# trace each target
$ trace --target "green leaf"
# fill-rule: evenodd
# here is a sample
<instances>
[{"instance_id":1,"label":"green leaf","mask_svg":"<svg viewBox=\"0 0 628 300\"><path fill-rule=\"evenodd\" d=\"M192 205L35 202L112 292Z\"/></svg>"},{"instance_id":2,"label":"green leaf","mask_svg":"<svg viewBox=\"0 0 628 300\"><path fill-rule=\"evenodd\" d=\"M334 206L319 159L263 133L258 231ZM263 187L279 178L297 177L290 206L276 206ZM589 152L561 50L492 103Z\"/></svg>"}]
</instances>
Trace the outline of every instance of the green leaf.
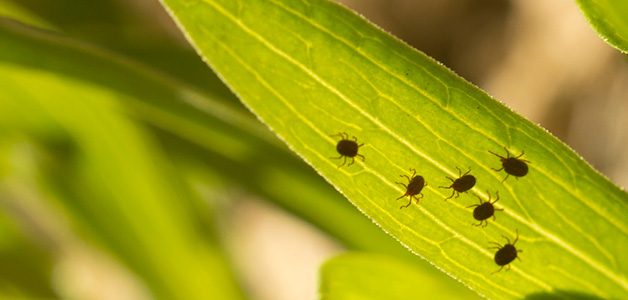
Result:
<instances>
[{"instance_id":1,"label":"green leaf","mask_svg":"<svg viewBox=\"0 0 628 300\"><path fill-rule=\"evenodd\" d=\"M49 276L52 270L52 257L42 249L41 245L38 245L27 239L21 234L14 221L10 219L9 213L18 214L18 210L7 200L11 198L11 188L6 184L4 184L5 175L0 167L0 205L2 205L0 212L0 297L6 300L9 296L26 295L31 297L46 298L51 298L56 295L50 285ZM0 139L0 154L4 154L8 145L4 145ZM0 161L0 165L5 162Z\"/></svg>"},{"instance_id":2,"label":"green leaf","mask_svg":"<svg viewBox=\"0 0 628 300\"><path fill-rule=\"evenodd\" d=\"M277 0L232 1L228 0L163 0L197 49L247 105L290 146L340 191L359 209L403 244L481 294L494 299L517 298L560 290L606 298L628 296L628 254L625 250L628 246L628 195L594 170L568 147L541 128L518 115L422 53L413 49L341 6L322 0L285 1ZM400 175L412 175L408 168L413 168L429 182L420 204L404 209L398 208L408 200L394 200L405 193ZM339 168L335 147L338 132L346 132L365 145L358 150L367 160ZM493 261L495 250L489 250L490 242L506 243L502 235L513 241L518 230L519 238L516 247L524 252L512 264L512 270L491 274L500 268ZM472 193L487 199L489 193L494 197L499 190L497 221L490 220L487 228L473 226L472 209L466 207L479 202ZM437 187L452 184L447 178L458 176L457 168L469 169L479 181L471 192L445 202L452 191ZM512 176L505 181L500 159L488 151L506 156L505 146L514 155L529 161L530 173L517 180Z\"/></svg>"},{"instance_id":3,"label":"green leaf","mask_svg":"<svg viewBox=\"0 0 628 300\"><path fill-rule=\"evenodd\" d=\"M53 30L56 28L51 24L44 20L32 12L21 6L21 5L11 1L12 0L0 0L0 16L7 17L14 19L19 20L24 23L43 28Z\"/></svg>"},{"instance_id":4,"label":"green leaf","mask_svg":"<svg viewBox=\"0 0 628 300\"><path fill-rule=\"evenodd\" d=\"M628 2L623 0L598 0L594 1L582 0L576 0L582 12L593 29L610 45L625 53L628 52Z\"/></svg>"},{"instance_id":5,"label":"green leaf","mask_svg":"<svg viewBox=\"0 0 628 300\"><path fill-rule=\"evenodd\" d=\"M320 300L376 300L385 299L389 300L422 299L468 299L475 296L471 291L460 285L453 287L436 278L431 274L407 264L404 260L385 255L366 253L347 253L331 259L324 264L321 269Z\"/></svg>"},{"instance_id":6,"label":"green leaf","mask_svg":"<svg viewBox=\"0 0 628 300\"><path fill-rule=\"evenodd\" d=\"M178 178L147 132L124 115L125 108L116 102L128 99L127 95L84 81L43 70L29 68L1 61L0 71L0 136L3 142L12 141L28 144L35 154L29 162L36 165L41 175L33 178L46 193L46 199L60 206L83 238L115 254L147 283L156 299L238 299L243 298L220 250L200 226L190 205L194 197L178 182ZM14 196L18 200L29 195L26 188L24 193Z\"/></svg>"}]
</instances>

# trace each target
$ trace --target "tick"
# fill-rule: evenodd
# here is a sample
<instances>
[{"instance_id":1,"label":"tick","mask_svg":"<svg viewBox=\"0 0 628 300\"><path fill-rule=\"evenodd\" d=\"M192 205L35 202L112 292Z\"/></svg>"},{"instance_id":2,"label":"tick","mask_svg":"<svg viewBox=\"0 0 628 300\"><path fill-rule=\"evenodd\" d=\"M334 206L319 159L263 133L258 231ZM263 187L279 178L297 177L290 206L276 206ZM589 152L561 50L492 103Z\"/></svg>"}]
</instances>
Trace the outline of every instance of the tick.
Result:
<instances>
[{"instance_id":1,"label":"tick","mask_svg":"<svg viewBox=\"0 0 628 300\"><path fill-rule=\"evenodd\" d=\"M494 211L503 211L503 209L496 209L493 204L499 201L499 196L498 191L496 192L497 198L491 203L491 194L487 191L489 198L487 202L482 202L482 199L476 195L476 197L480 200L480 204L475 204L467 207L467 208L474 207L473 216L475 220L480 221L478 224L471 224L475 226L480 226L485 223L483 227L487 227L488 223L487 219L491 217L495 220Z\"/></svg>"},{"instance_id":2,"label":"tick","mask_svg":"<svg viewBox=\"0 0 628 300\"><path fill-rule=\"evenodd\" d=\"M516 258L520 260L517 254L518 252L522 252L522 250L518 250L514 247L518 239L518 228L516 234L516 238L511 245L510 240L505 236L502 235L507 241L509 243L503 246L495 242L489 242L491 243L497 245L493 247L489 247L489 249L498 249L498 251L496 252L494 260L497 265L501 266L500 269L492 273L493 274L499 272L507 265L507 272L510 268L510 263Z\"/></svg>"},{"instance_id":3,"label":"tick","mask_svg":"<svg viewBox=\"0 0 628 300\"><path fill-rule=\"evenodd\" d=\"M493 170L498 171L505 170L507 175L502 182L503 182L507 179L509 175L513 175L517 179L524 176L528 173L528 165L525 163L529 163L529 161L525 160L519 158L524 155L524 150L520 155L516 157L511 157L509 151L504 147L507 153L507 157L503 157L489 150L490 153L495 155L499 157L502 164L502 168L498 169L492 168Z\"/></svg>"},{"instance_id":4,"label":"tick","mask_svg":"<svg viewBox=\"0 0 628 300\"><path fill-rule=\"evenodd\" d=\"M339 168L345 164L347 160L347 156L353 160L347 165L349 166L353 164L355 160L355 156L361 157L364 162L365 160L364 156L358 154L359 147L363 146L365 144L357 144L357 138L353 135L353 141L348 139L347 133L341 132L339 133L331 136L331 137L338 136L342 138L337 144L336 148L338 153L340 154L340 157L334 158L331 159L339 159L344 157L344 160L342 164L337 167Z\"/></svg>"},{"instance_id":5,"label":"tick","mask_svg":"<svg viewBox=\"0 0 628 300\"><path fill-rule=\"evenodd\" d=\"M457 179L453 179L449 177L445 177L453 182L449 187L439 186L439 188L449 189L453 189L452 195L444 200L446 201L455 195L458 199L459 194L467 191L472 188L476 182L476 178L472 175L468 175L472 169L469 169L465 174L461 175L461 170L457 167L455 168L459 170L459 175Z\"/></svg>"},{"instance_id":6,"label":"tick","mask_svg":"<svg viewBox=\"0 0 628 300\"><path fill-rule=\"evenodd\" d=\"M405 175L400 175L400 177L406 177L409 181L408 185L398 182L395 183L402 185L406 188L406 193L400 197L395 200L397 200L409 196L410 200L408 204L400 207L400 209L406 207L410 206L412 203L412 199L414 198L418 204L420 199L423 197L422 190L427 184L422 176L416 176L416 170L411 168L409 170L413 172L412 178ZM416 195L420 195L420 197L416 197Z\"/></svg>"}]
</instances>

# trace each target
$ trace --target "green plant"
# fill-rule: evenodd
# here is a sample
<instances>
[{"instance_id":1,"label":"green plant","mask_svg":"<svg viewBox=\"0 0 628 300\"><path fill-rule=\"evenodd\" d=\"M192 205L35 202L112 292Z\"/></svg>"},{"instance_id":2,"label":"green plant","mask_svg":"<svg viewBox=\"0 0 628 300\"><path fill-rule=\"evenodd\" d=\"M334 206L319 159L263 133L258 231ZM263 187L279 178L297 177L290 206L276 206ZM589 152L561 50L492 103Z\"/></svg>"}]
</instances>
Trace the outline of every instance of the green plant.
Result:
<instances>
[{"instance_id":1,"label":"green plant","mask_svg":"<svg viewBox=\"0 0 628 300\"><path fill-rule=\"evenodd\" d=\"M428 57L378 29L349 10L327 1L193 1L166 0L162 1L200 53L244 103L292 149L366 215L405 246L482 295L492 298L575 297L624 298L628 293L626 266L628 195L595 171L568 147ZM196 186L207 186L218 193L234 182L301 217L334 236L350 249L371 253L351 253L332 260L322 268L322 299L406 299L422 293L453 297L469 297L469 292L452 280L437 280L441 275L372 224L245 111L213 88L206 88L181 73L175 80L154 69L165 68L159 58L145 58L153 69L59 34L35 29L4 18L0 20L1 104L0 108L2 197L6 206L29 212L32 206L52 211L33 224L39 226L65 218L71 219L71 231L117 257L144 281L157 299L237 299L243 297L222 250L220 228L215 228L223 208L216 202L205 204ZM9 218L3 222L5 253L31 249L43 263L31 266L31 271L45 278L57 256L20 237ZM470 193L485 196L500 191L498 220L485 228L470 226ZM524 251L509 273L490 275L497 270L488 242L502 242L501 234L513 238L517 229L521 235L516 247ZM429 184L420 203L401 210L395 199L406 191L395 182L411 168L417 169ZM343 131L365 143L359 151L367 160L339 168L333 135ZM479 181L471 192L444 203L451 191L436 188L457 175L456 167L470 168ZM529 161L530 173L518 180L496 170L502 162L488 151L504 154L503 147ZM33 280L9 280L12 289L27 296L55 296L40 279L35 290L25 289ZM67 242L58 230L43 230L60 244Z\"/></svg>"}]
</instances>

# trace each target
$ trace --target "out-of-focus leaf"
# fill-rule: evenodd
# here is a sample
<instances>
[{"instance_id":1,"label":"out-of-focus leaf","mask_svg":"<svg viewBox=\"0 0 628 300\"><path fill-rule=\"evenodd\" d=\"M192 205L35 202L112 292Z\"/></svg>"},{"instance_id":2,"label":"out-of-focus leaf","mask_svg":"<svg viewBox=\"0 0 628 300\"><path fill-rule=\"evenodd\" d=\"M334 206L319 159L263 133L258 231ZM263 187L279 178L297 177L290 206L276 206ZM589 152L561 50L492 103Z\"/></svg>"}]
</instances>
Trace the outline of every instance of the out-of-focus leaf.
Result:
<instances>
[{"instance_id":1,"label":"out-of-focus leaf","mask_svg":"<svg viewBox=\"0 0 628 300\"><path fill-rule=\"evenodd\" d=\"M625 53L628 52L628 1L622 0L576 0L582 12L589 23L600 36L610 45Z\"/></svg>"},{"instance_id":2,"label":"out-of-focus leaf","mask_svg":"<svg viewBox=\"0 0 628 300\"><path fill-rule=\"evenodd\" d=\"M353 252L333 258L323 265L321 271L320 300L378 300L382 299L393 300L418 299L469 299L476 296L473 292L460 285L453 287L436 278L431 274L407 264L404 260L385 255Z\"/></svg>"},{"instance_id":3,"label":"out-of-focus leaf","mask_svg":"<svg viewBox=\"0 0 628 300\"><path fill-rule=\"evenodd\" d=\"M237 99L233 95L212 71L208 69L192 48L182 42L182 35L173 30L174 25L157 1L146 1L129 3L125 1L99 0L57 0L53 1L45 0L0 0L1 1L14 1L13 6L19 5L33 14L37 15L47 23L52 24L61 32L78 40L84 41L97 45L103 49L113 50L135 60L140 61L173 77L178 78L204 91L210 91L237 103Z\"/></svg>"},{"instance_id":4,"label":"out-of-focus leaf","mask_svg":"<svg viewBox=\"0 0 628 300\"><path fill-rule=\"evenodd\" d=\"M189 208L191 195L177 184L178 176L173 173L146 131L124 117L125 108L117 104L129 96L75 78L0 62L0 129L5 137L24 136L38 149L41 159L32 163L39 165L44 177L39 179L52 200L57 200L80 233L87 239L104 247L116 255L145 281L157 299L241 299L240 294L221 252L202 231Z\"/></svg>"},{"instance_id":5,"label":"out-of-focus leaf","mask_svg":"<svg viewBox=\"0 0 628 300\"><path fill-rule=\"evenodd\" d=\"M55 27L44 19L38 16L27 9L14 2L10 0L0 0L0 16L11 18L27 24L51 30L55 30Z\"/></svg>"},{"instance_id":6,"label":"out-of-focus leaf","mask_svg":"<svg viewBox=\"0 0 628 300\"><path fill-rule=\"evenodd\" d=\"M31 241L27 240L23 235L16 227L13 221L9 219L6 214L11 205L8 200L9 194L7 193L2 174L0 172L0 298L4 299L10 296L25 296L45 298L52 298L56 297L50 285L49 278L52 266L50 254L43 250L40 245L36 245ZM0 155L3 152L2 145L0 145Z\"/></svg>"}]
</instances>

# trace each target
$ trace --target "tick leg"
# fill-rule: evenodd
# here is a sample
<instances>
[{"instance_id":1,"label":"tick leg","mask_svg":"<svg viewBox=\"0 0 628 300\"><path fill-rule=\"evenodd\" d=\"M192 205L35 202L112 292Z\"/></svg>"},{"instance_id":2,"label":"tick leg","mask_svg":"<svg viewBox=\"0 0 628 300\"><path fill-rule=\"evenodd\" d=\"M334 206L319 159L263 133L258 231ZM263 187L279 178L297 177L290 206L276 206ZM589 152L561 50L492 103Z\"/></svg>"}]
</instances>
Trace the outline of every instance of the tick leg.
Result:
<instances>
[{"instance_id":1,"label":"tick leg","mask_svg":"<svg viewBox=\"0 0 628 300\"><path fill-rule=\"evenodd\" d=\"M346 156L344 156L344 160L342 164L338 166L338 168L342 167L346 162Z\"/></svg>"},{"instance_id":2,"label":"tick leg","mask_svg":"<svg viewBox=\"0 0 628 300\"><path fill-rule=\"evenodd\" d=\"M482 202L483 204L481 197L476 194L474 194L479 200L481 206ZM490 195L489 193L489 197L490 199ZM479 206L479 205L475 205L478 206Z\"/></svg>"},{"instance_id":3,"label":"tick leg","mask_svg":"<svg viewBox=\"0 0 628 300\"><path fill-rule=\"evenodd\" d=\"M407 188L406 184L398 182L394 182L401 185L405 187L403 188L406 188L407 190Z\"/></svg>"},{"instance_id":4,"label":"tick leg","mask_svg":"<svg viewBox=\"0 0 628 300\"><path fill-rule=\"evenodd\" d=\"M497 155L495 156L502 158L500 159L505 159L505 158L489 150L487 151L494 155Z\"/></svg>"},{"instance_id":5,"label":"tick leg","mask_svg":"<svg viewBox=\"0 0 628 300\"><path fill-rule=\"evenodd\" d=\"M364 143L363 143L359 145L358 144L358 148L364 145Z\"/></svg>"},{"instance_id":6,"label":"tick leg","mask_svg":"<svg viewBox=\"0 0 628 300\"><path fill-rule=\"evenodd\" d=\"M507 174L507 176L500 182L503 183L509 176L509 174Z\"/></svg>"},{"instance_id":7,"label":"tick leg","mask_svg":"<svg viewBox=\"0 0 628 300\"><path fill-rule=\"evenodd\" d=\"M498 172L504 169L503 165L502 168L499 169L491 168L492 169L495 171L499 171Z\"/></svg>"},{"instance_id":8,"label":"tick leg","mask_svg":"<svg viewBox=\"0 0 628 300\"><path fill-rule=\"evenodd\" d=\"M492 273L491 274L491 275L499 272L503 269L504 266L500 266L502 267L498 270Z\"/></svg>"},{"instance_id":9,"label":"tick leg","mask_svg":"<svg viewBox=\"0 0 628 300\"><path fill-rule=\"evenodd\" d=\"M475 205L471 205L464 208L467 208L476 207L480 205L478 204L473 204Z\"/></svg>"},{"instance_id":10,"label":"tick leg","mask_svg":"<svg viewBox=\"0 0 628 300\"><path fill-rule=\"evenodd\" d=\"M506 147L505 146L503 147L507 154L506 160L508 158L510 158L510 153Z\"/></svg>"},{"instance_id":11,"label":"tick leg","mask_svg":"<svg viewBox=\"0 0 628 300\"><path fill-rule=\"evenodd\" d=\"M444 200L447 201L447 200L452 198L454 196L455 192L455 190L451 193L453 194Z\"/></svg>"},{"instance_id":12,"label":"tick leg","mask_svg":"<svg viewBox=\"0 0 628 300\"><path fill-rule=\"evenodd\" d=\"M522 150L522 153L518 156L516 157L517 159L522 156L524 155L524 150Z\"/></svg>"},{"instance_id":13,"label":"tick leg","mask_svg":"<svg viewBox=\"0 0 628 300\"><path fill-rule=\"evenodd\" d=\"M439 186L439 188L448 189L452 188L454 186L452 185L450 186Z\"/></svg>"},{"instance_id":14,"label":"tick leg","mask_svg":"<svg viewBox=\"0 0 628 300\"><path fill-rule=\"evenodd\" d=\"M400 175L400 177L406 177L410 183L411 179L406 175Z\"/></svg>"},{"instance_id":15,"label":"tick leg","mask_svg":"<svg viewBox=\"0 0 628 300\"><path fill-rule=\"evenodd\" d=\"M461 176L460 177L464 176L470 173L471 169L471 167L469 167L469 170Z\"/></svg>"},{"instance_id":16,"label":"tick leg","mask_svg":"<svg viewBox=\"0 0 628 300\"><path fill-rule=\"evenodd\" d=\"M330 137L334 137L337 136L342 138L340 139L345 139L342 132L339 132L339 133L331 135L330 136Z\"/></svg>"},{"instance_id":17,"label":"tick leg","mask_svg":"<svg viewBox=\"0 0 628 300\"><path fill-rule=\"evenodd\" d=\"M352 162L347 165L350 166L355 162L355 161L354 157L350 158L353 159L350 161Z\"/></svg>"},{"instance_id":18,"label":"tick leg","mask_svg":"<svg viewBox=\"0 0 628 300\"><path fill-rule=\"evenodd\" d=\"M339 159L343 157L343 155L340 156L336 158L332 157L329 158L332 159Z\"/></svg>"},{"instance_id":19,"label":"tick leg","mask_svg":"<svg viewBox=\"0 0 628 300\"><path fill-rule=\"evenodd\" d=\"M357 154L355 155L361 158L362 158L362 159L364 163L365 159L363 155Z\"/></svg>"},{"instance_id":20,"label":"tick leg","mask_svg":"<svg viewBox=\"0 0 628 300\"><path fill-rule=\"evenodd\" d=\"M495 247L490 247L487 249L501 249L502 247L502 245L496 242L489 242L489 244L494 244L497 246Z\"/></svg>"},{"instance_id":21,"label":"tick leg","mask_svg":"<svg viewBox=\"0 0 628 300\"><path fill-rule=\"evenodd\" d=\"M400 209L408 207L412 204L412 199L410 199L409 203L406 205L402 205L400 208Z\"/></svg>"}]
</instances>

